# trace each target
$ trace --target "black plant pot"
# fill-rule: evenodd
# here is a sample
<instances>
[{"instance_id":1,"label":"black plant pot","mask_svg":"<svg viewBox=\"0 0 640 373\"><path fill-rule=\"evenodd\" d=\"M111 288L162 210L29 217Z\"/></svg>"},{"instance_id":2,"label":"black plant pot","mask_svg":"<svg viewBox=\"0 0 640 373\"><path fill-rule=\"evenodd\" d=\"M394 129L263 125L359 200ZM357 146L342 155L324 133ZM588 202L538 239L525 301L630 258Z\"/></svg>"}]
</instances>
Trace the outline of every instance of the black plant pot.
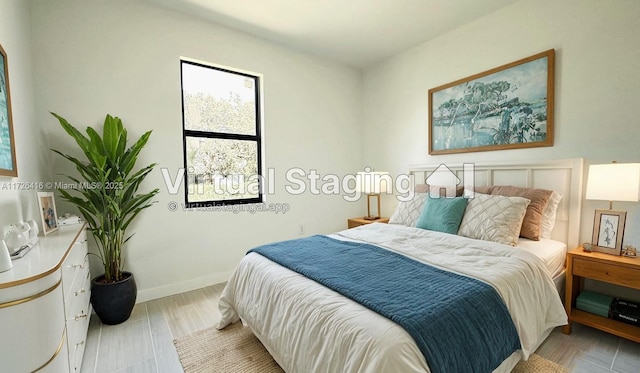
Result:
<instances>
[{"instance_id":1,"label":"black plant pot","mask_svg":"<svg viewBox=\"0 0 640 373\"><path fill-rule=\"evenodd\" d=\"M120 324L129 318L134 307L137 295L137 288L133 274L129 272L123 272L123 280L113 283L103 283L104 275L98 276L92 280L91 293L91 303L94 310L103 324L112 325Z\"/></svg>"}]
</instances>

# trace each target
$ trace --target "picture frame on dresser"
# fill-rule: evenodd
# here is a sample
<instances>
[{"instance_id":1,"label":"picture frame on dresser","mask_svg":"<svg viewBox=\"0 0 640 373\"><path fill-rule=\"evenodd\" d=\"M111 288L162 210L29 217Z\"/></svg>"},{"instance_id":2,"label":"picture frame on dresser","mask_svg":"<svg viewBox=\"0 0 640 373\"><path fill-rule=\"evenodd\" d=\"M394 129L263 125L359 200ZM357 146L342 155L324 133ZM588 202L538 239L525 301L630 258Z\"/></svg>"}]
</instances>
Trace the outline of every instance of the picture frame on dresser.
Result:
<instances>
[{"instance_id":1,"label":"picture frame on dresser","mask_svg":"<svg viewBox=\"0 0 640 373\"><path fill-rule=\"evenodd\" d=\"M600 210L595 210L594 226L593 230L592 241L593 246L591 250L614 255L621 255L622 245L626 220L626 211Z\"/></svg>"},{"instance_id":2,"label":"picture frame on dresser","mask_svg":"<svg viewBox=\"0 0 640 373\"><path fill-rule=\"evenodd\" d=\"M43 229L43 233L45 236L49 234L58 230L58 222L57 213L54 194L51 192L38 192L37 194L39 209L40 221L42 225Z\"/></svg>"}]
</instances>

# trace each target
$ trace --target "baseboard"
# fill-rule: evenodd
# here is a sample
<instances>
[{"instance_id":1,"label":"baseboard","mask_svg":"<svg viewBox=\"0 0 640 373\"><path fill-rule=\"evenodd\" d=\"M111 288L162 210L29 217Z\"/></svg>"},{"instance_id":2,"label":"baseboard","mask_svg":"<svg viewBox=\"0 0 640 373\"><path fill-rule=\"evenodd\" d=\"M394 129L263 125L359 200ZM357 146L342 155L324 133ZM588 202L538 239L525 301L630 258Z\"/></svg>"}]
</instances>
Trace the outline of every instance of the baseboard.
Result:
<instances>
[{"instance_id":1,"label":"baseboard","mask_svg":"<svg viewBox=\"0 0 640 373\"><path fill-rule=\"evenodd\" d=\"M232 270L227 272L217 273L210 275L182 282L170 284L154 288L142 290L138 290L138 293L136 303L140 303L177 294L228 281L228 280L232 273Z\"/></svg>"}]
</instances>

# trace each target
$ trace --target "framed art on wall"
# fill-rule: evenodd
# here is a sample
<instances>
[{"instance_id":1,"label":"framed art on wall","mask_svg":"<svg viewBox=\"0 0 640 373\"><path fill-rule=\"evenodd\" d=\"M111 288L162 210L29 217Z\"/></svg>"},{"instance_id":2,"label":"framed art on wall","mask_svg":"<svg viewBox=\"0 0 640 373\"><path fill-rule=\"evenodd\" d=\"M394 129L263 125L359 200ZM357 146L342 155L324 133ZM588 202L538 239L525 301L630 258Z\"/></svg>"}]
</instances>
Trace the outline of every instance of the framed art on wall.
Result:
<instances>
[{"instance_id":1,"label":"framed art on wall","mask_svg":"<svg viewBox=\"0 0 640 373\"><path fill-rule=\"evenodd\" d=\"M593 251L597 251L614 255L620 255L621 253L626 217L626 212L622 211L604 210L596 210L595 215L593 233L592 237Z\"/></svg>"},{"instance_id":2,"label":"framed art on wall","mask_svg":"<svg viewBox=\"0 0 640 373\"><path fill-rule=\"evenodd\" d=\"M57 213L55 203L54 194L51 192L38 192L37 194L40 214L42 227L43 227L43 233L45 236L57 230L58 226Z\"/></svg>"},{"instance_id":3,"label":"framed art on wall","mask_svg":"<svg viewBox=\"0 0 640 373\"><path fill-rule=\"evenodd\" d=\"M553 146L553 119L555 51L552 49L478 74L476 74L429 90L429 154L446 154L531 147Z\"/></svg>"},{"instance_id":4,"label":"framed art on wall","mask_svg":"<svg viewBox=\"0 0 640 373\"><path fill-rule=\"evenodd\" d=\"M5 176L18 177L17 172L13 126L10 97L7 57L6 53L0 44L0 176Z\"/></svg>"}]
</instances>

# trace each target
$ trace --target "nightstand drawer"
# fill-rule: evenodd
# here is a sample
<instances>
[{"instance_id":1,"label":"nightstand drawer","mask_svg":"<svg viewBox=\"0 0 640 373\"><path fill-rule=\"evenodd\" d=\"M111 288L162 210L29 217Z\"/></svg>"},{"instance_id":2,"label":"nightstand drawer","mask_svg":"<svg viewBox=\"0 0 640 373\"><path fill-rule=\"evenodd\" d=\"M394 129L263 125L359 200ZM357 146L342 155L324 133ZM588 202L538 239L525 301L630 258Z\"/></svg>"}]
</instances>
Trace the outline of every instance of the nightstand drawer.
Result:
<instances>
[{"instance_id":1,"label":"nightstand drawer","mask_svg":"<svg viewBox=\"0 0 640 373\"><path fill-rule=\"evenodd\" d=\"M374 220L370 220L363 218L352 218L348 219L348 229L354 228L363 225L374 223L388 223L390 218L386 217L382 217Z\"/></svg>"},{"instance_id":2,"label":"nightstand drawer","mask_svg":"<svg viewBox=\"0 0 640 373\"><path fill-rule=\"evenodd\" d=\"M348 229L354 228L365 224L358 222L354 221L351 219L349 219L348 222Z\"/></svg>"},{"instance_id":3,"label":"nightstand drawer","mask_svg":"<svg viewBox=\"0 0 640 373\"><path fill-rule=\"evenodd\" d=\"M609 264L578 258L573 258L573 275L597 280L628 287L636 288L640 287L640 276L638 276L638 270L622 266Z\"/></svg>"}]
</instances>

